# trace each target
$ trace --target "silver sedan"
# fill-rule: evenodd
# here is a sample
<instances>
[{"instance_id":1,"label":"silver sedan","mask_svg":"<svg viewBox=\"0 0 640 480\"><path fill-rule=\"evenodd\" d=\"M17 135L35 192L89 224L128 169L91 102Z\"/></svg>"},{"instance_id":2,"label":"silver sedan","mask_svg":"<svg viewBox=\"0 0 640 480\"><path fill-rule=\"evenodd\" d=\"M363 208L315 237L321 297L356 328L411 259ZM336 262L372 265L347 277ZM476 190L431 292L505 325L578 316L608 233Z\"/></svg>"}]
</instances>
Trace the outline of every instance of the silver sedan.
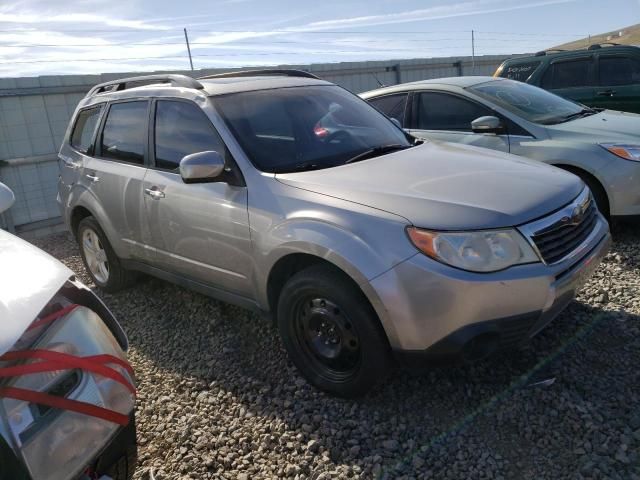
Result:
<instances>
[{"instance_id":1,"label":"silver sedan","mask_svg":"<svg viewBox=\"0 0 640 480\"><path fill-rule=\"evenodd\" d=\"M590 187L600 209L606 216L625 217L640 215L640 115L615 111L588 108L531 85L515 81L490 77L471 76L434 79L404 84L378 89L360 95L392 119L396 119L407 131L418 137L473 145L516 154L557 166L578 175Z\"/></svg>"}]
</instances>

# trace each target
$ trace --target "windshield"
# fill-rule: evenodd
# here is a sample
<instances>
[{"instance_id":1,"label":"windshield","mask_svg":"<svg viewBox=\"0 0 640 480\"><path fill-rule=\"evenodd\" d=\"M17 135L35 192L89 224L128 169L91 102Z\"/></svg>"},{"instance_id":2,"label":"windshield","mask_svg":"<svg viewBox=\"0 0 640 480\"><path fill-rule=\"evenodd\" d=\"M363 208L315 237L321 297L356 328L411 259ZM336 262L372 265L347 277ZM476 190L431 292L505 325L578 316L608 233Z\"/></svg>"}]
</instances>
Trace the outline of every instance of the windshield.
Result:
<instances>
[{"instance_id":1,"label":"windshield","mask_svg":"<svg viewBox=\"0 0 640 480\"><path fill-rule=\"evenodd\" d=\"M585 107L560 97L540 88L527 84L515 81L503 80L495 80L469 87L468 89L513 113L531 122L548 125L549 124L560 123L579 116Z\"/></svg>"},{"instance_id":2,"label":"windshield","mask_svg":"<svg viewBox=\"0 0 640 480\"><path fill-rule=\"evenodd\" d=\"M412 145L403 131L366 102L337 86L306 86L245 92L214 97L213 101L227 125L256 167L262 171L278 173L325 168L343 164L373 149L381 154L389 152L389 148L406 148Z\"/></svg>"}]
</instances>

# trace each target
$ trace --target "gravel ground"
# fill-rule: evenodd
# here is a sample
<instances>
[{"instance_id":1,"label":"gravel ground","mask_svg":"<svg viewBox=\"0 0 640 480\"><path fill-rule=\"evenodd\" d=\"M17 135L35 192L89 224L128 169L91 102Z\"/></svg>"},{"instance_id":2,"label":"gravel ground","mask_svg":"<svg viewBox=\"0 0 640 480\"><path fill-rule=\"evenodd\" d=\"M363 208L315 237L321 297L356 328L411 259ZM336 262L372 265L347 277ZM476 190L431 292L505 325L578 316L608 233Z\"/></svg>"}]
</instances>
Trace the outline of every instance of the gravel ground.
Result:
<instances>
[{"instance_id":1,"label":"gravel ground","mask_svg":"<svg viewBox=\"0 0 640 480\"><path fill-rule=\"evenodd\" d=\"M640 228L631 226L616 230L614 248L576 301L522 351L503 354L473 365L398 374L378 391L357 402L330 398L307 385L287 359L274 328L251 313L155 279L146 280L126 291L111 295L98 291L126 329L131 343L130 357L140 382L137 412L140 464L135 478L144 480L152 469L158 479L350 478L493 479L591 478L640 479L640 232ZM75 245L67 234L59 234L34 242L67 264L89 283ZM553 376L553 385L532 387L528 384Z\"/></svg>"}]
</instances>

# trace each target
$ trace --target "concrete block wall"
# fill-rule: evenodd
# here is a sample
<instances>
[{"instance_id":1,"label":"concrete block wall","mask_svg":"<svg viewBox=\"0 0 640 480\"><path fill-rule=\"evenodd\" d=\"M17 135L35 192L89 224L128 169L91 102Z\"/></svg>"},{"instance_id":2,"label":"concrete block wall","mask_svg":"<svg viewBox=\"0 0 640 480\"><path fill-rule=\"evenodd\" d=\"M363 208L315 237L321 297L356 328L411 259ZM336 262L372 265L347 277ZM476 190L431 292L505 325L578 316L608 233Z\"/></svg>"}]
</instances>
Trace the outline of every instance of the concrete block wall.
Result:
<instances>
[{"instance_id":1,"label":"concrete block wall","mask_svg":"<svg viewBox=\"0 0 640 480\"><path fill-rule=\"evenodd\" d=\"M0 78L0 182L6 183L16 193L16 203L0 220L0 226L6 228L29 229L31 225L42 225L43 221L48 228L59 216L55 200L58 171L56 154L63 139L70 118L78 102L93 85L114 79L145 74L138 72L125 73L109 73L97 75L69 75L14 78ZM354 62L302 65L283 65L279 68L294 68L310 71L320 77L338 84L355 93L377 88L380 83L387 85L433 78L464 75L491 75L506 56L481 56L474 59L470 57L424 58L383 61ZM152 72L157 73L181 73L195 77L224 72L230 69L205 69L196 71Z\"/></svg>"}]
</instances>

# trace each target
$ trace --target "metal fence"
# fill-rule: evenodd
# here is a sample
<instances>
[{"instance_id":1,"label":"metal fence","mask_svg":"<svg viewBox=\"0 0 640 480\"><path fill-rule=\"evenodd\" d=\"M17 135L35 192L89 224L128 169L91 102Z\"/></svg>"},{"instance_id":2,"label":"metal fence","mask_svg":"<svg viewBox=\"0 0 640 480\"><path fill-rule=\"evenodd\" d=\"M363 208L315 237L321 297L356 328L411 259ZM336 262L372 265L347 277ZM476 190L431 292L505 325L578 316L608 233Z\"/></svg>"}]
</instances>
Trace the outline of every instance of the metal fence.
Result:
<instances>
[{"instance_id":1,"label":"metal fence","mask_svg":"<svg viewBox=\"0 0 640 480\"><path fill-rule=\"evenodd\" d=\"M0 78L0 181L11 187L16 196L16 204L0 218L0 226L21 231L50 225L60 221L55 200L58 170L56 159L56 153L61 143L69 120L78 102L92 86L98 83L122 77L141 75L137 72L88 75L47 76L18 78ZM474 59L470 57L451 57L443 58L280 66L306 70L357 93L375 88L382 84L389 85L432 78L467 75L491 75L506 56L481 56ZM196 71L178 71L170 72L198 76L223 72L230 69L205 69Z\"/></svg>"}]
</instances>

